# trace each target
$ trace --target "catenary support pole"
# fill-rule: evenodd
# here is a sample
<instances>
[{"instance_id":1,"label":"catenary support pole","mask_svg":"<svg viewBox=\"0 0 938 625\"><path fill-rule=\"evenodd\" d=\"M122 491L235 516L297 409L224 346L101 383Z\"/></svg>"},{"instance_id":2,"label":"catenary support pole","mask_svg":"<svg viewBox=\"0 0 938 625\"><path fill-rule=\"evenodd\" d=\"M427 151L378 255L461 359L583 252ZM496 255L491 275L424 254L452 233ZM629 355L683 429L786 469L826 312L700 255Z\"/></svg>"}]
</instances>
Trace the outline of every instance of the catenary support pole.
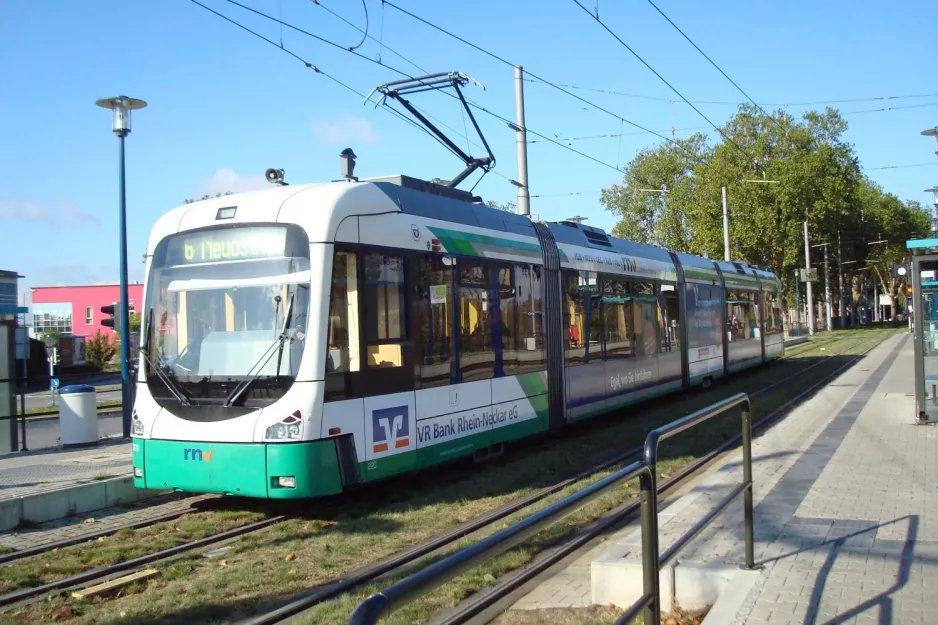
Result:
<instances>
[{"instance_id":1,"label":"catenary support pole","mask_svg":"<svg viewBox=\"0 0 938 625\"><path fill-rule=\"evenodd\" d=\"M519 214L530 217L530 196L528 184L527 148L524 106L523 77L523 66L515 66L514 71L516 103L516 143L518 166L518 202Z\"/></svg>"},{"instance_id":2,"label":"catenary support pole","mask_svg":"<svg viewBox=\"0 0 938 625\"><path fill-rule=\"evenodd\" d=\"M807 317L806 321L808 326L809 335L815 335L813 296L813 286L811 280L806 280L807 302ZM810 249L808 223L806 219L804 223L805 251L806 259L806 269L808 274L810 273L811 264L810 255ZM806 275L806 279L811 276Z\"/></svg>"},{"instance_id":3,"label":"catenary support pole","mask_svg":"<svg viewBox=\"0 0 938 625\"><path fill-rule=\"evenodd\" d=\"M794 282L796 298L796 335L800 337L801 335L800 323L801 303L799 277L799 271L796 267L794 271L795 275L795 280Z\"/></svg>"},{"instance_id":4,"label":"catenary support pole","mask_svg":"<svg viewBox=\"0 0 938 625\"><path fill-rule=\"evenodd\" d=\"M824 281L825 289L825 329L830 332L832 328L831 292L830 287L830 277L828 259L828 249L829 245L826 242L823 247L824 251L824 265L825 277Z\"/></svg>"},{"instance_id":5,"label":"catenary support pole","mask_svg":"<svg viewBox=\"0 0 938 625\"><path fill-rule=\"evenodd\" d=\"M838 276L839 281L838 286L838 295L839 299L838 312L840 319L841 329L845 328L847 324L845 310L844 276L843 269L841 247L841 236L838 230L838 246L837 250Z\"/></svg>"},{"instance_id":6,"label":"catenary support pole","mask_svg":"<svg viewBox=\"0 0 938 625\"><path fill-rule=\"evenodd\" d=\"M728 216L728 197L727 186L722 186L722 200L723 222L724 250L725 262L731 262L730 247L729 221Z\"/></svg>"}]
</instances>

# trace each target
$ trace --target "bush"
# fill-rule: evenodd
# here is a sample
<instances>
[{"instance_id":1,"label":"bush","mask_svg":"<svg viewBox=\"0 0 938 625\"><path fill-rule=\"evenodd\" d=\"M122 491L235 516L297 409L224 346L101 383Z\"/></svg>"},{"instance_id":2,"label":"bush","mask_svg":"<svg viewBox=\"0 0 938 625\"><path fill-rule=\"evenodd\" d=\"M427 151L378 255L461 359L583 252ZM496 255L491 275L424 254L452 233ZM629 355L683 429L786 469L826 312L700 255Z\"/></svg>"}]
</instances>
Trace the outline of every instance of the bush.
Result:
<instances>
[{"instance_id":1,"label":"bush","mask_svg":"<svg viewBox=\"0 0 938 625\"><path fill-rule=\"evenodd\" d=\"M117 342L108 334L104 334L101 330L97 330L93 336L86 338L85 349L85 357L88 364L98 369L101 369L114 358L117 352Z\"/></svg>"}]
</instances>

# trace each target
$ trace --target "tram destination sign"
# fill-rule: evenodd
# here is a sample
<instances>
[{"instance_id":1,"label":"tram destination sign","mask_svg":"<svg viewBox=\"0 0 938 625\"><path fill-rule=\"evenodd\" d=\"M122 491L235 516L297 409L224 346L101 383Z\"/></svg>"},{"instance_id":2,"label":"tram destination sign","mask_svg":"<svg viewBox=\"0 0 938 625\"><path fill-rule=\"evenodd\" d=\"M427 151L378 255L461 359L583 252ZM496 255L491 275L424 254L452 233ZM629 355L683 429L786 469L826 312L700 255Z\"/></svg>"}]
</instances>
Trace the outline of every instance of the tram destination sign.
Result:
<instances>
[{"instance_id":1,"label":"tram destination sign","mask_svg":"<svg viewBox=\"0 0 938 625\"><path fill-rule=\"evenodd\" d=\"M177 235L169 241L167 252L167 265L181 265L225 261L280 257L284 256L286 251L286 228L274 226L211 229Z\"/></svg>"}]
</instances>

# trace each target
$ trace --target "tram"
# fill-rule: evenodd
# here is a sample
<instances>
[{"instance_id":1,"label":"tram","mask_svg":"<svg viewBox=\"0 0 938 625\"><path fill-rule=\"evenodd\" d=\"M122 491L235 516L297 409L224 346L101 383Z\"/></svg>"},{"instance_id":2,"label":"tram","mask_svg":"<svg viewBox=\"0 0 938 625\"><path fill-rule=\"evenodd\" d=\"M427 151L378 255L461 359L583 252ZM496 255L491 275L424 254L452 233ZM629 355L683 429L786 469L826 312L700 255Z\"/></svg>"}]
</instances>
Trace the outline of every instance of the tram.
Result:
<instances>
[{"instance_id":1,"label":"tram","mask_svg":"<svg viewBox=\"0 0 938 625\"><path fill-rule=\"evenodd\" d=\"M597 228L571 222L543 223L483 205L478 197L440 184L396 176L288 186L192 202L169 212L156 223L148 242L139 370L132 425L134 475L136 487L264 498L314 498L469 455L485 458L507 443L657 396L680 392L783 356L778 277L742 262L721 262L618 239Z\"/></svg>"}]
</instances>

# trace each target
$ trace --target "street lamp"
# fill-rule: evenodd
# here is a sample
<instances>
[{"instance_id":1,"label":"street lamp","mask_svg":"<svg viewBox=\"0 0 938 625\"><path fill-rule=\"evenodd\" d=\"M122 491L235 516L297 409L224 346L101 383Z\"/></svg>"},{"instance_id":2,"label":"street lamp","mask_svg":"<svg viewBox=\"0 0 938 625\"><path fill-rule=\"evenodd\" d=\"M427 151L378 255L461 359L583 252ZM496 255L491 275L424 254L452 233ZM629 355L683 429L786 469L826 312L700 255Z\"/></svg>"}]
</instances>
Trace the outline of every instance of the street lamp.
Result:
<instances>
[{"instance_id":1,"label":"street lamp","mask_svg":"<svg viewBox=\"0 0 938 625\"><path fill-rule=\"evenodd\" d=\"M119 194L120 264L120 333L121 355L122 405L123 438L129 438L131 434L131 420L132 402L130 368L129 309L127 254L125 173L124 139L131 131L131 111L144 108L147 104L145 101L124 96L96 100L96 105L113 111L112 131L119 137Z\"/></svg>"},{"instance_id":2,"label":"street lamp","mask_svg":"<svg viewBox=\"0 0 938 625\"><path fill-rule=\"evenodd\" d=\"M932 193L934 198L934 212L932 221L932 225L933 237L938 237L938 185L929 189L923 191L927 193Z\"/></svg>"}]
</instances>

